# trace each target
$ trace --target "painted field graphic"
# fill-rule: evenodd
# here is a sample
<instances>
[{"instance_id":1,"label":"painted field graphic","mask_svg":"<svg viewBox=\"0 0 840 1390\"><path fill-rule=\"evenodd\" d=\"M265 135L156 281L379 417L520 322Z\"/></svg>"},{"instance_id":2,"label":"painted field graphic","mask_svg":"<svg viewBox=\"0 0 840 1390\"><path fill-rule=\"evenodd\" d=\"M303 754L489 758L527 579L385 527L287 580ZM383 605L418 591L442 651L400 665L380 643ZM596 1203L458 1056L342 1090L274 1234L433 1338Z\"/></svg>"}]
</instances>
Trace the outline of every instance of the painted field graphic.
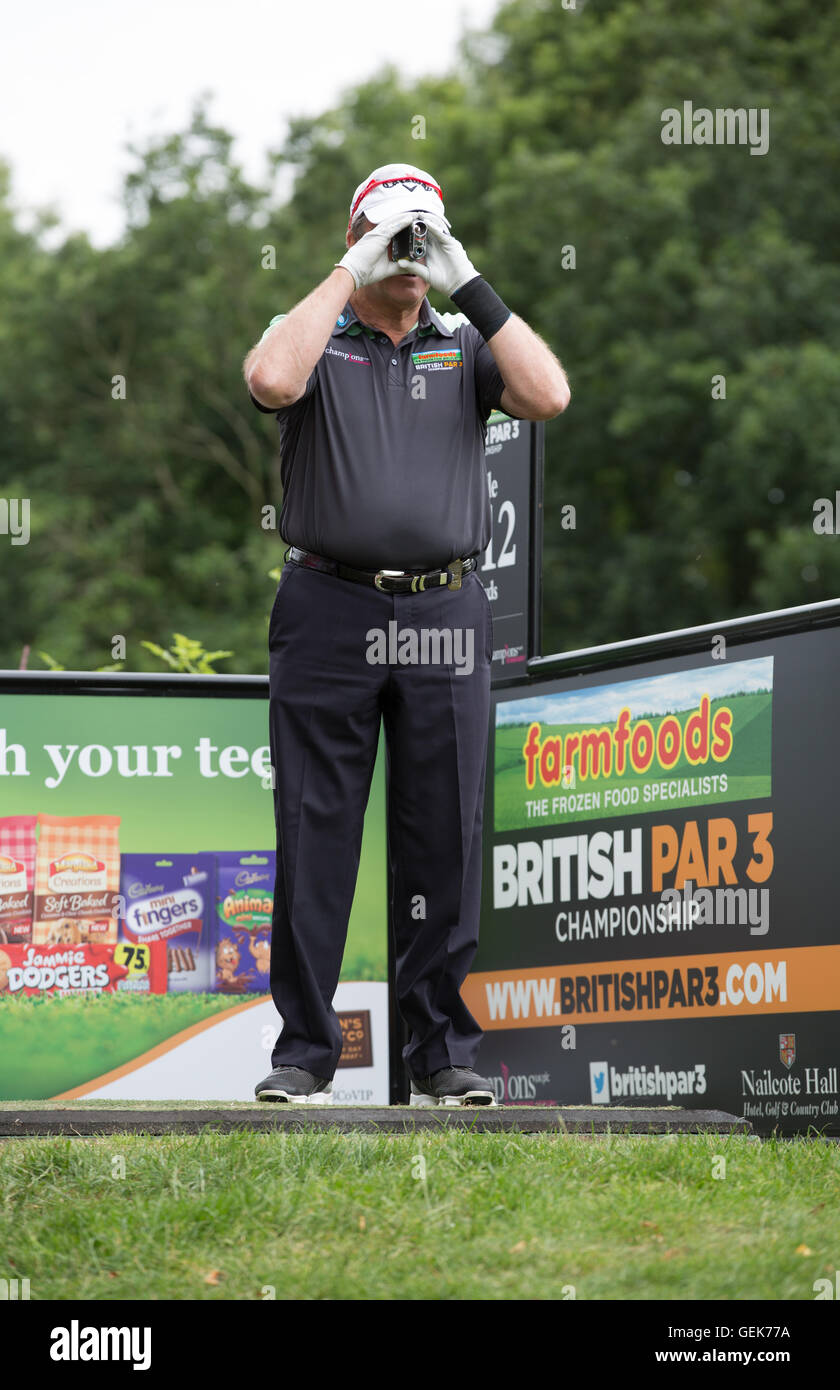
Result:
<instances>
[{"instance_id":1,"label":"painted field graphic","mask_svg":"<svg viewBox=\"0 0 840 1390\"><path fill-rule=\"evenodd\" d=\"M495 736L494 829L500 831L540 824L558 824L651 811L765 797L771 795L772 656L589 688L497 703Z\"/></svg>"}]
</instances>

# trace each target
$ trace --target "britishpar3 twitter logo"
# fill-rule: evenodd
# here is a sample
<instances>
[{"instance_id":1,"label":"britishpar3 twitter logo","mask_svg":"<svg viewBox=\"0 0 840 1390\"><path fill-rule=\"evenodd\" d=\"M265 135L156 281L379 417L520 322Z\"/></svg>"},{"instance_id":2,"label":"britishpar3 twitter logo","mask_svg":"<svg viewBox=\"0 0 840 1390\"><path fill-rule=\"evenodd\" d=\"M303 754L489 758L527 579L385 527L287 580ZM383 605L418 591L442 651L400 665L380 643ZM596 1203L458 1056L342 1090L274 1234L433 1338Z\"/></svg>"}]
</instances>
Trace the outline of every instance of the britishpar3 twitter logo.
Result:
<instances>
[{"instance_id":1,"label":"britishpar3 twitter logo","mask_svg":"<svg viewBox=\"0 0 840 1390\"><path fill-rule=\"evenodd\" d=\"M610 1103L609 1071L607 1062L591 1062L589 1067L590 1071L590 1078L591 1098L593 1103Z\"/></svg>"}]
</instances>

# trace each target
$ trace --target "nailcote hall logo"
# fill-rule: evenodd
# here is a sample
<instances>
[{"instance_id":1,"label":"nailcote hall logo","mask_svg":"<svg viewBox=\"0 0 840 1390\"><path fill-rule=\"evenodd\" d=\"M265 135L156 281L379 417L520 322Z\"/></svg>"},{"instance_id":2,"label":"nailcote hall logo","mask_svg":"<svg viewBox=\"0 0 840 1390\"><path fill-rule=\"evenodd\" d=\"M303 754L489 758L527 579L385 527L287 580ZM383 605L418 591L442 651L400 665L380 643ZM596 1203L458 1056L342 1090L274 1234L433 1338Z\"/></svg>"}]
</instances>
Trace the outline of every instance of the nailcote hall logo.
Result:
<instances>
[{"instance_id":1,"label":"nailcote hall logo","mask_svg":"<svg viewBox=\"0 0 840 1390\"><path fill-rule=\"evenodd\" d=\"M795 1034L784 1034L779 1036L779 1050L780 1060L789 1071L795 1060L796 1056L796 1038Z\"/></svg>"}]
</instances>

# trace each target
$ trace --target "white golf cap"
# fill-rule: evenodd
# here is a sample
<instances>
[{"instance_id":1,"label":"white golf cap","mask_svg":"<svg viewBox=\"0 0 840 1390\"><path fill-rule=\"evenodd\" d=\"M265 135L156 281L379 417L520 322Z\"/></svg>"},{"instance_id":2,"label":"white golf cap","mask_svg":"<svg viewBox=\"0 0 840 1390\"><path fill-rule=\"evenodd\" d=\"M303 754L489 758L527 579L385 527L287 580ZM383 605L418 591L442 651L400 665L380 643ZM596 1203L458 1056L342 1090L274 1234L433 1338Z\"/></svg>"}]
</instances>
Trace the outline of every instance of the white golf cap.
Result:
<instances>
[{"instance_id":1,"label":"white golf cap","mask_svg":"<svg viewBox=\"0 0 840 1390\"><path fill-rule=\"evenodd\" d=\"M359 214L364 213L368 221L375 225L384 220L400 213L416 210L434 213L450 226L445 216L441 189L429 173L407 164L393 163L375 169L357 188L351 201L348 229Z\"/></svg>"}]
</instances>

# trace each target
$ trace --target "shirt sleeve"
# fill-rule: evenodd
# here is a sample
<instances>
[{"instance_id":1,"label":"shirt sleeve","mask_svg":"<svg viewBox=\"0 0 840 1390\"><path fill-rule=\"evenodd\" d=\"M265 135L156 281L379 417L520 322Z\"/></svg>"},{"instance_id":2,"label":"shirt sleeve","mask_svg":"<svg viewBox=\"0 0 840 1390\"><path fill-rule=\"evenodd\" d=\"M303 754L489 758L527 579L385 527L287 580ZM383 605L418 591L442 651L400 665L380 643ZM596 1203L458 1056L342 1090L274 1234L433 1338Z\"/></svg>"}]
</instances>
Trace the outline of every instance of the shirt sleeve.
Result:
<instances>
[{"instance_id":1,"label":"shirt sleeve","mask_svg":"<svg viewBox=\"0 0 840 1390\"><path fill-rule=\"evenodd\" d=\"M252 403L260 412L277 416L281 420L287 416L290 412L300 408L312 393L316 385L318 373L317 363L307 382L303 395L290 405L283 407L268 407L258 401L249 390L249 396Z\"/></svg>"}]
</instances>

